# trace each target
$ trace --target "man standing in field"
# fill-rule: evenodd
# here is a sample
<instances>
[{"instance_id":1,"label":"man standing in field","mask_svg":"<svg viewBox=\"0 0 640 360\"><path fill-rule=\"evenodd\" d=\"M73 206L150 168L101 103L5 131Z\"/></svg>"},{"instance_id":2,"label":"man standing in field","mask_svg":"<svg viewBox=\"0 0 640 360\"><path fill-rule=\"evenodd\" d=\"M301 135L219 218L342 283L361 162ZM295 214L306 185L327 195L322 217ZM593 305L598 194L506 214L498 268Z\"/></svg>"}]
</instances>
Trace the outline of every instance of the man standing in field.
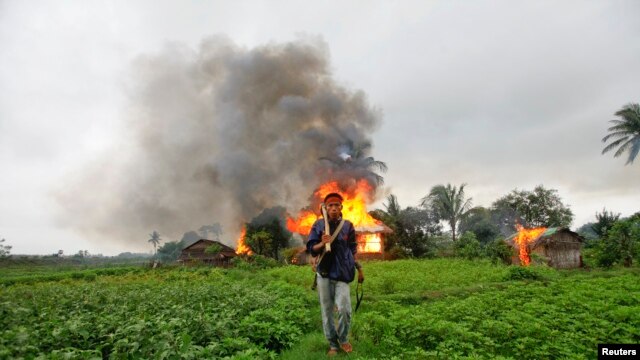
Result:
<instances>
[{"instance_id":1,"label":"man standing in field","mask_svg":"<svg viewBox=\"0 0 640 360\"><path fill-rule=\"evenodd\" d=\"M329 356L336 355L340 348L348 353L352 351L352 346L348 340L351 318L350 285L355 275L355 256L357 248L354 226L351 222L342 218L342 195L335 193L331 193L326 196L324 200L329 231L326 230L325 219L319 219L312 225L307 244L307 249L312 256L321 256L317 267L317 286L321 310L324 334L329 342L330 348L328 352ZM334 308L337 308L338 316L338 328L336 329L334 319Z\"/></svg>"}]
</instances>

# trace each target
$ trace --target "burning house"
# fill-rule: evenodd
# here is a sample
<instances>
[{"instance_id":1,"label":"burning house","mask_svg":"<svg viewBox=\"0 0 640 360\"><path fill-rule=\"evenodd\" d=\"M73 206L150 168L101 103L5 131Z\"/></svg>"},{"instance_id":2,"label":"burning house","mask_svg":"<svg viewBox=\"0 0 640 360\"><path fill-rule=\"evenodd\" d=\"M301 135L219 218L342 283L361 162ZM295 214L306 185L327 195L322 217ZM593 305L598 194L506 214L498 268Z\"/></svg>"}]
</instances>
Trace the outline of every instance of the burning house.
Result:
<instances>
[{"instance_id":1,"label":"burning house","mask_svg":"<svg viewBox=\"0 0 640 360\"><path fill-rule=\"evenodd\" d=\"M201 239L183 249L177 262L184 264L207 264L222 267L229 267L231 259L237 256L236 251L232 248L217 241Z\"/></svg>"},{"instance_id":2,"label":"burning house","mask_svg":"<svg viewBox=\"0 0 640 360\"><path fill-rule=\"evenodd\" d=\"M512 257L512 264L528 266L531 261L531 255L535 254L550 266L563 269L582 267L582 263L581 250L584 240L581 236L567 228L540 228L528 229L518 226L518 232L507 239L507 243L514 248L514 254Z\"/></svg>"},{"instance_id":3,"label":"burning house","mask_svg":"<svg viewBox=\"0 0 640 360\"><path fill-rule=\"evenodd\" d=\"M370 218L366 219L364 205L369 203L382 178L376 171L386 172L386 165L371 156L372 134L381 124L383 113L379 107L372 105L364 91L343 86L344 81L335 78L328 45L321 38L305 36L291 42L266 44L252 48L238 45L223 35L205 38L196 49L184 43L144 57L133 69L131 108L131 151L117 151L101 160L111 168L107 175L100 168L91 166L58 197L63 212L73 214L67 218L82 219L69 224L91 232L102 228L108 238L134 238L153 228L165 234L179 234L215 220L228 230L224 237L238 235L242 225L268 208L283 205L294 215L302 208L318 210L319 200L309 201L308 194L335 180L341 193L359 197L360 209L351 211L345 205L345 216L361 230L361 252L381 253L383 248L383 228ZM364 192L354 189L362 180L371 188ZM248 252L246 245L239 242L238 253ZM95 208L95 203L101 203L100 211L85 211ZM120 201L134 196L136 201Z\"/></svg>"},{"instance_id":4,"label":"burning house","mask_svg":"<svg viewBox=\"0 0 640 360\"><path fill-rule=\"evenodd\" d=\"M349 190L345 191L341 189L337 181L328 182L324 184L315 192L313 197L314 201L313 208L319 208L321 202L327 194L334 192L340 192L344 197L342 214L344 218L350 220L354 225L356 231L357 249L357 259L384 259L384 235L393 232L388 226L370 216L366 209L367 203L373 192L373 188L366 180L362 179L356 183L356 186ZM307 209L300 212L297 218L287 218L287 227L290 232L299 234L306 239L314 222L320 218L320 212Z\"/></svg>"}]
</instances>

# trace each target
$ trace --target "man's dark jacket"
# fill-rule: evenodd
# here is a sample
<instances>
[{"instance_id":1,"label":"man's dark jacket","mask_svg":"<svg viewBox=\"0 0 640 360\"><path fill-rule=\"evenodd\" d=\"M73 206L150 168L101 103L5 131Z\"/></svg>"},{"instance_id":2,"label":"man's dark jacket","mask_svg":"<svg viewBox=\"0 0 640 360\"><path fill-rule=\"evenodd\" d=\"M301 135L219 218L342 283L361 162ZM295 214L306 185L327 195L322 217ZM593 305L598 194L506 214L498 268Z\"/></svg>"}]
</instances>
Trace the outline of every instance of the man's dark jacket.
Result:
<instances>
[{"instance_id":1,"label":"man's dark jacket","mask_svg":"<svg viewBox=\"0 0 640 360\"><path fill-rule=\"evenodd\" d=\"M331 244L331 251L324 255L318 267L318 272L323 277L338 281L349 282L353 281L355 274L355 255L357 251L357 246L354 226L350 221L346 220L339 234ZM324 251L324 247L320 252L313 251L313 246L321 242L321 237L325 230L324 219L317 219L313 225L310 232L307 244L307 251L313 256L318 256ZM334 221L329 220L330 236L340 224L341 219Z\"/></svg>"}]
</instances>

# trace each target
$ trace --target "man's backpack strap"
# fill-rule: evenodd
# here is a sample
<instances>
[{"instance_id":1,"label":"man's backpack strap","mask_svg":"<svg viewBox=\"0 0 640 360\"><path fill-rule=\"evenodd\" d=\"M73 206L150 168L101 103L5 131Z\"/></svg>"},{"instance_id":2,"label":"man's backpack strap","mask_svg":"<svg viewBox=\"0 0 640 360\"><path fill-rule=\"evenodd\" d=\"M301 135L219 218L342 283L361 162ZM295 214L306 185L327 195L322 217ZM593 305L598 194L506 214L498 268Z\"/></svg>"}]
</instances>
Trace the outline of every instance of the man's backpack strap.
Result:
<instances>
[{"instance_id":1,"label":"man's backpack strap","mask_svg":"<svg viewBox=\"0 0 640 360\"><path fill-rule=\"evenodd\" d=\"M331 236L330 243L331 243L335 240L342 229L345 222L345 221L343 218L334 232ZM318 267L322 259L327 252L326 248L319 257L317 263ZM329 231L331 230L328 226L328 220L325 219L325 233Z\"/></svg>"}]
</instances>

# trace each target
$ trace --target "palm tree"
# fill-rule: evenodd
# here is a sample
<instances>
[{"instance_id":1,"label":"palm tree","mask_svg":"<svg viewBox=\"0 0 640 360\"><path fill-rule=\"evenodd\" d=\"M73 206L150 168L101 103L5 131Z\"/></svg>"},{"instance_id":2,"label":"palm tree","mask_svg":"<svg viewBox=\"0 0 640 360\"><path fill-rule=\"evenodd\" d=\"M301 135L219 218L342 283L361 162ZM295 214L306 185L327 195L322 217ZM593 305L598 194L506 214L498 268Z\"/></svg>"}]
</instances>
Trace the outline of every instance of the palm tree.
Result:
<instances>
[{"instance_id":1,"label":"palm tree","mask_svg":"<svg viewBox=\"0 0 640 360\"><path fill-rule=\"evenodd\" d=\"M458 188L447 183L447 186L439 185L432 187L428 195L421 200L421 206L431 209L438 219L447 221L451 228L453 241L456 242L456 228L461 219L467 215L472 205L472 198L465 199L464 191L465 183Z\"/></svg>"},{"instance_id":2,"label":"palm tree","mask_svg":"<svg viewBox=\"0 0 640 360\"><path fill-rule=\"evenodd\" d=\"M637 103L631 103L626 105L614 114L622 119L610 120L614 125L608 128L609 134L602 139L603 143L612 138L615 140L605 147L602 152L603 154L618 147L617 151L615 152L614 157L618 157L626 151L629 154L625 165L632 164L640 150L640 105Z\"/></svg>"},{"instance_id":3,"label":"palm tree","mask_svg":"<svg viewBox=\"0 0 640 360\"><path fill-rule=\"evenodd\" d=\"M152 237L147 241L153 244L154 248L154 253L157 254L157 246L160 242L161 238L159 233L155 230L148 236Z\"/></svg>"},{"instance_id":4,"label":"palm tree","mask_svg":"<svg viewBox=\"0 0 640 360\"><path fill-rule=\"evenodd\" d=\"M357 144L349 139L346 143L339 147L337 156L333 157L321 157L318 159L328 161L336 172L346 172L355 177L368 179L372 183L379 185L384 184L384 178L375 171L384 172L388 169L386 163L376 160L372 156L367 156L371 149L371 143L366 141Z\"/></svg>"},{"instance_id":5,"label":"palm tree","mask_svg":"<svg viewBox=\"0 0 640 360\"><path fill-rule=\"evenodd\" d=\"M402 209L398 201L396 196L392 194L390 194L387 198L387 203L382 205L385 207L385 213L389 216L393 218L398 218L400 215Z\"/></svg>"},{"instance_id":6,"label":"palm tree","mask_svg":"<svg viewBox=\"0 0 640 360\"><path fill-rule=\"evenodd\" d=\"M406 232L401 217L402 209L395 195L391 194L387 196L387 201L384 205L385 210L381 212L384 218L383 222L392 228L393 232L385 237L384 246L385 244L385 251L389 251L393 247L400 243L403 238L406 238Z\"/></svg>"}]
</instances>

